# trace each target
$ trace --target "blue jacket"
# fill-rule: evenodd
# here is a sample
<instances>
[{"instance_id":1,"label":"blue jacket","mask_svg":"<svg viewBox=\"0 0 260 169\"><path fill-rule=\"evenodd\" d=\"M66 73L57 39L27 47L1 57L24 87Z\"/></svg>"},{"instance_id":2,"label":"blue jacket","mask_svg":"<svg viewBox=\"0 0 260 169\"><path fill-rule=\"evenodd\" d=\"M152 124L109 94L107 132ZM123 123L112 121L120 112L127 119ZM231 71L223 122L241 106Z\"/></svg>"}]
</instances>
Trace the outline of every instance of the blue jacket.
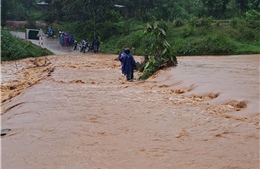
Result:
<instances>
[{"instance_id":1,"label":"blue jacket","mask_svg":"<svg viewBox=\"0 0 260 169\"><path fill-rule=\"evenodd\" d=\"M132 54L130 54L122 53L119 57L119 59L122 65L122 74L129 74L133 73L136 66L136 63L134 58Z\"/></svg>"}]
</instances>

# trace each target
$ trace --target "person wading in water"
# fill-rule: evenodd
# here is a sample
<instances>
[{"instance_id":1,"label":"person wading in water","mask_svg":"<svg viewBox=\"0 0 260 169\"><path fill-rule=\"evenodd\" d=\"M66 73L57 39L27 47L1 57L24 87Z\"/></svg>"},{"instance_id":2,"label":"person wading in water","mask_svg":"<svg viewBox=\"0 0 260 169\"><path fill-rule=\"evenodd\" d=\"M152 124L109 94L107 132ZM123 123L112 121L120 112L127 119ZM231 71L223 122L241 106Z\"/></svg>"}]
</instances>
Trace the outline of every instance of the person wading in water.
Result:
<instances>
[{"instance_id":1,"label":"person wading in water","mask_svg":"<svg viewBox=\"0 0 260 169\"><path fill-rule=\"evenodd\" d=\"M130 49L129 48L125 48L121 54L119 55L119 59L121 63L122 67L122 74L126 75L126 80L129 81L133 81L134 75L134 70L136 66L136 62L133 56L130 52Z\"/></svg>"}]
</instances>

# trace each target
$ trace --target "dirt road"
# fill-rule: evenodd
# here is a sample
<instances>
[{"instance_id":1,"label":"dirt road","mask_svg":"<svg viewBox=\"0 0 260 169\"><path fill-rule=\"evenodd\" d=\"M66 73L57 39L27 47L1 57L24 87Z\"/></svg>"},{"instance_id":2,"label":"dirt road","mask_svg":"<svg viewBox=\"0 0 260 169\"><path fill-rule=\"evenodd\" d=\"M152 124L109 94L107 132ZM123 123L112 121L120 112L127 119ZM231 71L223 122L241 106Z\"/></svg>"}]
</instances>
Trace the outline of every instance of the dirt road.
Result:
<instances>
[{"instance_id":1,"label":"dirt road","mask_svg":"<svg viewBox=\"0 0 260 169\"><path fill-rule=\"evenodd\" d=\"M229 91L224 86L232 81L220 83L212 80L220 75L214 74L207 76L202 80L200 76L184 81L190 72L183 69L190 67L192 61L198 65L199 60L191 60L191 58L179 58L181 68L163 70L146 81L126 82L120 71L120 63L115 60L116 55L70 53L65 55L61 54L47 57L51 63L44 67L36 67L30 58L18 62L20 70L13 67L14 62L6 62L2 63L2 124L2 128L12 129L2 139L2 169L14 168L25 169L86 169L172 169L176 168L195 169L255 169L259 168L259 110L246 112L251 102L254 108L257 104L259 92L255 86L259 86L259 76L258 67L251 71L252 79L255 84L250 95L246 95L247 86L240 96L247 99L238 100L237 95L232 95L237 88L230 86L230 93L231 101L225 100L222 94ZM213 57L206 65L205 58L198 58L203 60L204 65L192 67L196 72L199 68L211 65L212 61L223 70L223 77L231 77L225 69L224 65ZM234 114L244 111L249 114L240 116ZM246 80L235 86L247 85ZM209 67L204 69L203 72L213 70ZM239 76L241 70L234 69ZM234 70L227 66L226 70ZM259 59L259 54L253 57ZM137 71L134 76L139 77ZM178 75L172 74L177 71Z\"/></svg>"}]
</instances>

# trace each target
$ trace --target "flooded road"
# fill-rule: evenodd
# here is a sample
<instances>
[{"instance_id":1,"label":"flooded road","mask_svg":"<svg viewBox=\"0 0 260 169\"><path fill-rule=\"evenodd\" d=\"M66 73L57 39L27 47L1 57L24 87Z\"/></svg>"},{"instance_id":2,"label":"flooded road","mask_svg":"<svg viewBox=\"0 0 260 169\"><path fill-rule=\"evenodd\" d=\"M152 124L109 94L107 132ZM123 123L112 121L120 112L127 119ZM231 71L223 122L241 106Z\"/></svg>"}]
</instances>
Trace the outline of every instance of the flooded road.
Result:
<instances>
[{"instance_id":1,"label":"flooded road","mask_svg":"<svg viewBox=\"0 0 260 169\"><path fill-rule=\"evenodd\" d=\"M159 71L156 75L145 81L126 82L125 78L121 75L120 64L116 59L117 55L68 53L48 56L49 65L36 68L31 58L19 61L18 69L14 68L14 62L5 62L1 64L2 72L1 84L2 96L2 128L11 129L2 139L2 169L14 168L25 169L86 169L123 169L156 169L160 168L165 169L179 168L192 169L255 169L259 168L259 55L210 57L178 57L179 63L177 67ZM44 62L45 58L39 58L38 62ZM135 72L135 76L137 79L140 73ZM141 60L140 56L135 59Z\"/></svg>"}]
</instances>

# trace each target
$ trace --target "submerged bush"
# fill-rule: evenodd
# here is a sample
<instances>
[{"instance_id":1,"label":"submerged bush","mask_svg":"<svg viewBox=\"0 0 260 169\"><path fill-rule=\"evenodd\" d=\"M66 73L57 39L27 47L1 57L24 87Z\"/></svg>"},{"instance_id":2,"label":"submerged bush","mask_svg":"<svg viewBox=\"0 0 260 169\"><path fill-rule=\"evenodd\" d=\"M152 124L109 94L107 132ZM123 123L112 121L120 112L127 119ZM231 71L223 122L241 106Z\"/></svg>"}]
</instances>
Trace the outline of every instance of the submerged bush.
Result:
<instances>
[{"instance_id":1,"label":"submerged bush","mask_svg":"<svg viewBox=\"0 0 260 169\"><path fill-rule=\"evenodd\" d=\"M152 23L147 23L146 32L145 30L145 35L150 41L147 45L147 49L146 51L149 56L147 61L140 70L144 72L142 76L140 76L140 79L146 79L160 69L164 67L175 66L177 65L177 60L176 56L172 53L173 50L171 46L166 39L167 38L166 31L165 31L167 28L164 23L163 23L155 21Z\"/></svg>"},{"instance_id":2,"label":"submerged bush","mask_svg":"<svg viewBox=\"0 0 260 169\"><path fill-rule=\"evenodd\" d=\"M144 80L149 78L150 77L157 71L161 68L161 63L162 65L163 61L164 60L160 59L155 60L154 58L150 58L149 61L150 62L145 63L140 69L139 71L144 72L142 76L139 77L140 80Z\"/></svg>"}]
</instances>

